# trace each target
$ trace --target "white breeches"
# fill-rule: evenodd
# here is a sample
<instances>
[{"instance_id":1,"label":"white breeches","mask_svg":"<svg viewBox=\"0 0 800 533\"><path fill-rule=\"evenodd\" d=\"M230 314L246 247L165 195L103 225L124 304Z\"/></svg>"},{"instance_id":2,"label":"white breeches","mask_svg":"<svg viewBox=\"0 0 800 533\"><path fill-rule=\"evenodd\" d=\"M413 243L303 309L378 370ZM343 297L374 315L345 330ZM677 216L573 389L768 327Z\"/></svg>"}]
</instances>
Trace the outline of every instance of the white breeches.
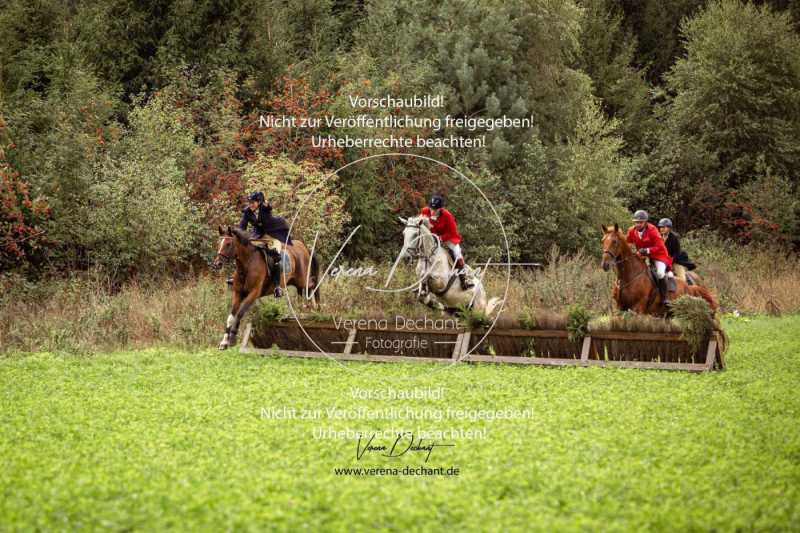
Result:
<instances>
[{"instance_id":1,"label":"white breeches","mask_svg":"<svg viewBox=\"0 0 800 533\"><path fill-rule=\"evenodd\" d=\"M664 279L664 278L666 274L666 268L667 268L665 263L657 260L653 260L656 272L656 275L658 279Z\"/></svg>"},{"instance_id":2,"label":"white breeches","mask_svg":"<svg viewBox=\"0 0 800 533\"><path fill-rule=\"evenodd\" d=\"M452 251L454 257L456 262L461 258L463 258L460 246L459 244L455 244L450 241L445 241L443 244Z\"/></svg>"}]
</instances>

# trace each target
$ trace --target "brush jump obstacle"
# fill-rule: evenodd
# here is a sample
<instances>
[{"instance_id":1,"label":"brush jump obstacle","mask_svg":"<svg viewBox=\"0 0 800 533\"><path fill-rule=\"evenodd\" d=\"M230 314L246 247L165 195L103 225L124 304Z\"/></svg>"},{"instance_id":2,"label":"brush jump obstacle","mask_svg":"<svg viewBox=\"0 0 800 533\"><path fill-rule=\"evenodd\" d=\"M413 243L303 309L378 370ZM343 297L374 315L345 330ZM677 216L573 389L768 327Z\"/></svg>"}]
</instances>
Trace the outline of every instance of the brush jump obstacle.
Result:
<instances>
[{"instance_id":1,"label":"brush jump obstacle","mask_svg":"<svg viewBox=\"0 0 800 533\"><path fill-rule=\"evenodd\" d=\"M700 372L725 369L721 332L715 331L696 350L677 332L596 331L579 338L572 338L568 330L550 329L495 328L490 331L478 328L407 329L394 327L378 327L374 324L341 326L330 322L304 322L285 320L255 327L252 323L248 324L240 346L240 352L259 354L309 358L330 358L343 361L455 363L459 362L559 366L608 367L673 370Z\"/></svg>"}]
</instances>

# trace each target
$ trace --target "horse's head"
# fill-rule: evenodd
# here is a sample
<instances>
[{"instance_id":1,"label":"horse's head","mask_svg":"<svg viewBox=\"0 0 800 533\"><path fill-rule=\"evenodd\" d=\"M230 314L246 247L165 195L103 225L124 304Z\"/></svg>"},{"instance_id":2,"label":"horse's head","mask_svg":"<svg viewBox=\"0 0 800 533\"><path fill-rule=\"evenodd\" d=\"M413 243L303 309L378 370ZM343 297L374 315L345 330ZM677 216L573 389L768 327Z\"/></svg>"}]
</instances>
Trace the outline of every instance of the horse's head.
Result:
<instances>
[{"instance_id":1,"label":"horse's head","mask_svg":"<svg viewBox=\"0 0 800 533\"><path fill-rule=\"evenodd\" d=\"M406 219L399 217L400 222L404 224L403 236L404 240L402 249L400 255L401 258L409 258L419 256L422 245L422 239L430 235L429 223L427 218L422 216L417 216Z\"/></svg>"},{"instance_id":2,"label":"horse's head","mask_svg":"<svg viewBox=\"0 0 800 533\"><path fill-rule=\"evenodd\" d=\"M603 233L602 244L602 255L601 266L604 271L608 271L612 264L617 264L626 256L629 249L626 241L619 229L618 223L613 225L601 225Z\"/></svg>"},{"instance_id":3,"label":"horse's head","mask_svg":"<svg viewBox=\"0 0 800 533\"><path fill-rule=\"evenodd\" d=\"M218 230L221 238L218 245L217 254L212 264L213 268L217 269L221 267L224 260L234 258L236 251L236 238L230 226L219 226Z\"/></svg>"}]
</instances>

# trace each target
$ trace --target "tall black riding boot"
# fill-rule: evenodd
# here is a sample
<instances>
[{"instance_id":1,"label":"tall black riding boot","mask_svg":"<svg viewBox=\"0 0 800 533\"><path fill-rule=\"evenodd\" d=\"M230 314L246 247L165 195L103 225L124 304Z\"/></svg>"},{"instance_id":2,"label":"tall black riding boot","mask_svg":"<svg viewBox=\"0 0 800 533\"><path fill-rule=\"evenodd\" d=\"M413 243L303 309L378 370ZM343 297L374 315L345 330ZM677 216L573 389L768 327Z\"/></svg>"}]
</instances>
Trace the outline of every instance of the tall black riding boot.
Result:
<instances>
[{"instance_id":1,"label":"tall black riding boot","mask_svg":"<svg viewBox=\"0 0 800 533\"><path fill-rule=\"evenodd\" d=\"M670 306L671 304L669 297L667 282L666 276L663 278L658 280L658 286L662 301L665 306Z\"/></svg>"},{"instance_id":2,"label":"tall black riding boot","mask_svg":"<svg viewBox=\"0 0 800 533\"><path fill-rule=\"evenodd\" d=\"M464 272L465 266L463 258L460 258L456 261L455 266L458 271L458 275L462 291L463 290L468 290L474 286L470 281L466 279L466 273Z\"/></svg>"},{"instance_id":3,"label":"tall black riding boot","mask_svg":"<svg viewBox=\"0 0 800 533\"><path fill-rule=\"evenodd\" d=\"M282 295L282 291L280 286L281 280L280 255L276 250L269 250L269 254L272 259L272 265L270 265L270 282L275 286L274 294L275 298L280 298Z\"/></svg>"}]
</instances>

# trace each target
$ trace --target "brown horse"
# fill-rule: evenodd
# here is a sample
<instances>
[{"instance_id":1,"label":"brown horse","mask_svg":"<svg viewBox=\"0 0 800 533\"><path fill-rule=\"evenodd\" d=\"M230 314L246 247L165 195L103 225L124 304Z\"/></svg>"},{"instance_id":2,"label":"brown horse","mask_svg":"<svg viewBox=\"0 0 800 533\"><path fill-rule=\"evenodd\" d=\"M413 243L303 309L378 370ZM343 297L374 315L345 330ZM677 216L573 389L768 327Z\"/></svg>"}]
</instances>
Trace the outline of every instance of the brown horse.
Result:
<instances>
[{"instance_id":1,"label":"brown horse","mask_svg":"<svg viewBox=\"0 0 800 533\"><path fill-rule=\"evenodd\" d=\"M613 226L601 226L604 234L602 239L603 253L601 265L606 272L613 264L618 278L613 291L613 297L619 310L632 310L638 313L660 316L666 316L670 310L664 305L657 287L651 278L649 268L644 258L632 249L617 224ZM686 294L703 298L715 312L718 307L717 302L707 289L698 285L689 286L682 280L675 278L676 290L670 292L670 298L674 299Z\"/></svg>"},{"instance_id":2,"label":"brown horse","mask_svg":"<svg viewBox=\"0 0 800 533\"><path fill-rule=\"evenodd\" d=\"M235 258L236 270L233 282L233 293L231 310L226 323L225 334L219 346L221 351L235 344L239 325L243 317L257 299L275 290L274 284L270 282L270 263L265 258L264 253L252 244L250 235L237 228L219 226L221 238L214 264L215 268L221 266L223 259ZM291 266L288 272L284 271L281 276L281 285L284 289L289 285L294 286L299 294L303 294L305 300L309 300L309 291L313 291L313 302L319 306L320 294L318 286L319 274L319 267L316 257L312 256L302 240L293 239L290 245L282 245L289 258Z\"/></svg>"}]
</instances>

